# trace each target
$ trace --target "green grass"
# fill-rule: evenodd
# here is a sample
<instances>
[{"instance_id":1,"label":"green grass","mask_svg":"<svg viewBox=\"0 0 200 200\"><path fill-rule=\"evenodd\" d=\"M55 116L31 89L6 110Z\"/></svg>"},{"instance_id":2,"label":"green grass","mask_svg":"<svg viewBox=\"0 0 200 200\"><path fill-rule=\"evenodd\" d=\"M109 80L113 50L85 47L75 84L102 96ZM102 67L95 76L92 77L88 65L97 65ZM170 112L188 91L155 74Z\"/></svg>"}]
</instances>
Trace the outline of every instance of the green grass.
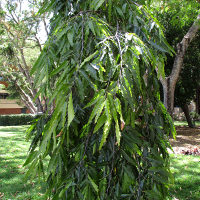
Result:
<instances>
[{"instance_id":1,"label":"green grass","mask_svg":"<svg viewBox=\"0 0 200 200\"><path fill-rule=\"evenodd\" d=\"M45 184L40 183L36 180L25 182L25 170L22 166L26 158L30 142L25 141L25 131L28 126L17 126L13 127L0 127L0 200L46 200L43 194L44 194ZM174 175L175 179L175 184L172 186L170 191L172 199L181 200L200 200L200 156L175 155L171 154L171 170Z\"/></svg>"},{"instance_id":2,"label":"green grass","mask_svg":"<svg viewBox=\"0 0 200 200\"><path fill-rule=\"evenodd\" d=\"M200 156L179 155L175 155L171 154L171 168L173 175L174 173L175 182L174 186L171 189L171 194L173 198L173 199L184 200L199 200L200 198Z\"/></svg>"},{"instance_id":3,"label":"green grass","mask_svg":"<svg viewBox=\"0 0 200 200\"><path fill-rule=\"evenodd\" d=\"M174 121L175 126L188 126L188 123L185 121ZM196 126L200 126L200 121L196 121L195 124Z\"/></svg>"},{"instance_id":4,"label":"green grass","mask_svg":"<svg viewBox=\"0 0 200 200\"><path fill-rule=\"evenodd\" d=\"M0 127L0 199L3 200L41 200L46 199L43 194L44 192L45 184L40 183L36 180L25 181L25 173L26 169L22 166L25 161L30 143L25 140L25 132L28 126L17 126L13 127Z\"/></svg>"}]
</instances>

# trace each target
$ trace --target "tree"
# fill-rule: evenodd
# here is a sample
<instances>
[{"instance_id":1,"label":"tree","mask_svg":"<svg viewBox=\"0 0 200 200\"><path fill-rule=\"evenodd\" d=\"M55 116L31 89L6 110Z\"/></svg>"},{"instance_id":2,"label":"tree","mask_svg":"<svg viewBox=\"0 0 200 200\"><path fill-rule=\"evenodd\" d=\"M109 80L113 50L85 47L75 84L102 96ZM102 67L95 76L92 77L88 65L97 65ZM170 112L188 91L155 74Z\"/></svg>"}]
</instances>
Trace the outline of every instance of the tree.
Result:
<instances>
[{"instance_id":1,"label":"tree","mask_svg":"<svg viewBox=\"0 0 200 200\"><path fill-rule=\"evenodd\" d=\"M196 113L199 114L200 114L200 88L199 86L196 90Z\"/></svg>"},{"instance_id":2,"label":"tree","mask_svg":"<svg viewBox=\"0 0 200 200\"><path fill-rule=\"evenodd\" d=\"M198 1L180 1L182 2L172 0L170 1L161 1L160 3L156 3L158 17L163 23L169 36L165 36L169 39L168 41L173 44L176 51L176 55L173 59L173 63L169 63L172 65L170 73L165 78L161 78L160 80L162 84L164 95L164 104L170 114L172 114L174 107L174 97L175 87L177 82L180 75L181 69L183 68L184 58L186 54L188 48L191 43L195 38L200 28L200 15L198 11L199 5ZM179 40L175 37L171 38L176 31L176 37L177 35L176 29L179 29L178 36ZM188 22L191 24L188 28L186 33L184 29L186 26L186 22ZM196 18L190 13L196 13ZM183 34L182 38L179 37ZM194 21L191 23L191 19Z\"/></svg>"},{"instance_id":3,"label":"tree","mask_svg":"<svg viewBox=\"0 0 200 200\"><path fill-rule=\"evenodd\" d=\"M184 59L184 67L181 72L180 75L179 80L178 80L175 92L175 104L180 106L183 110L185 114L189 127L194 127L194 124L191 119L189 110L188 106L191 102L191 101L195 99L196 93L200 84L200 70L199 66L200 58L200 53L199 49L200 45L200 34L198 34L198 35L191 45L187 52L187 54Z\"/></svg>"},{"instance_id":4,"label":"tree","mask_svg":"<svg viewBox=\"0 0 200 200\"><path fill-rule=\"evenodd\" d=\"M100 0L72 1L46 1L40 11L42 13L54 11L49 38L40 56L31 70L35 77L35 86L41 85L40 95L49 97L49 103L54 102L55 108L53 113L46 112L30 128L27 137L34 136L25 165L29 165L28 175L47 173L48 195L55 199L107 199L156 199L165 199L168 193L171 175L169 167L169 157L167 149L170 145L168 139L169 132L174 135L175 131L171 118L160 100L158 78L155 69L159 70L158 74L163 75L163 57L165 52L172 52L165 40L161 29L156 20L143 5L139 5L140 1L136 2L123 0L119 1L105 1ZM44 168L42 160L49 157L47 172Z\"/></svg>"},{"instance_id":5,"label":"tree","mask_svg":"<svg viewBox=\"0 0 200 200\"><path fill-rule=\"evenodd\" d=\"M158 17L161 22L165 28L165 34L167 39L172 46L176 49L176 47L185 36L190 28L194 22L195 18L198 14L198 9L200 6L198 2L192 1L186 1L178 2L171 0L173 1L168 1L161 5L157 5L157 11ZM194 126L191 119L189 114L188 103L193 99L194 99L196 87L197 87L199 83L198 70L199 66L198 65L198 61L200 56L198 46L199 48L199 36L198 31L197 33L187 50L182 61L184 63L178 67L180 71L178 77L177 83L173 82L174 88L176 85L175 94L175 104L182 107L189 125L190 127ZM175 59L177 59L177 56L172 56L174 57L167 56L166 65L165 69L166 73L165 84L168 77L174 76L175 64ZM164 85L165 90L163 89L165 93L165 103L166 101L166 90L168 86ZM163 83L163 79L160 81ZM160 11L160 7L162 8ZM194 8L195 6L196 10Z\"/></svg>"},{"instance_id":6,"label":"tree","mask_svg":"<svg viewBox=\"0 0 200 200\"><path fill-rule=\"evenodd\" d=\"M31 1L24 1L18 0L14 1L6 0L1 3L4 3L1 8L0 24L1 28L0 38L1 44L0 51L1 57L0 61L1 67L1 74L9 83L10 88L13 88L15 92L20 96L20 98L27 107L33 113L43 112L45 108L39 97L36 97L38 89L34 88L34 83L33 78L30 74L30 70L32 66L39 54L42 49L42 45L41 40L38 36L38 34L41 24L45 20L44 16L38 17L35 15L41 2ZM23 8L23 4L26 4L26 8Z\"/></svg>"}]
</instances>

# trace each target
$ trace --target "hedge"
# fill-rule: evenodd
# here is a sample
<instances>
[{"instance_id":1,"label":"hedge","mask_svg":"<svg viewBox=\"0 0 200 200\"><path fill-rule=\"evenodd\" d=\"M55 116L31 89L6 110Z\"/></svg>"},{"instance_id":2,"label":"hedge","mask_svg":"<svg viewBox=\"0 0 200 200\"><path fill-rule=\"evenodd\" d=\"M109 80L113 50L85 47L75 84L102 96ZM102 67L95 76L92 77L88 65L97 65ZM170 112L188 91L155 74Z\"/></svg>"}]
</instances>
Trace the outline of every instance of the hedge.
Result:
<instances>
[{"instance_id":1,"label":"hedge","mask_svg":"<svg viewBox=\"0 0 200 200\"><path fill-rule=\"evenodd\" d=\"M7 126L22 125L28 125L32 123L30 122L38 117L38 115L28 114L27 114L17 114L13 115L0 115L0 126Z\"/></svg>"}]
</instances>

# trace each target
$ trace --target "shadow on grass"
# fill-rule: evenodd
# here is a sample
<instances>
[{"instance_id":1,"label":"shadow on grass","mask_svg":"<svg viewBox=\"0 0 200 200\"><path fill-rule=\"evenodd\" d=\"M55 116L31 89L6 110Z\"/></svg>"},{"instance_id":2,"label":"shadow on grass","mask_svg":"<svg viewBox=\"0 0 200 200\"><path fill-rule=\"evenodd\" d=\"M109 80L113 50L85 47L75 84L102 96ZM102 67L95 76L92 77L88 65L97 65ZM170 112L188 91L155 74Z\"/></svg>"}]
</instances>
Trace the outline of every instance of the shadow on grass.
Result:
<instances>
[{"instance_id":1,"label":"shadow on grass","mask_svg":"<svg viewBox=\"0 0 200 200\"><path fill-rule=\"evenodd\" d=\"M47 199L42 195L45 190L45 183L39 183L35 180L26 182L25 179L25 173L26 169L23 167L27 154L30 144L29 142L25 141L25 130L28 128L20 126L21 127L0 127L0 185L0 191L3 195L0 199L3 200L9 200L7 199L14 200L43 200Z\"/></svg>"},{"instance_id":2,"label":"shadow on grass","mask_svg":"<svg viewBox=\"0 0 200 200\"><path fill-rule=\"evenodd\" d=\"M200 198L200 156L176 155L178 156L171 155L171 169L174 175L175 181L174 186L172 187L170 192L172 197L177 199L180 200L199 200Z\"/></svg>"},{"instance_id":3,"label":"shadow on grass","mask_svg":"<svg viewBox=\"0 0 200 200\"><path fill-rule=\"evenodd\" d=\"M13 135L15 136L11 135L11 136L4 135L6 136L1 136L1 133L0 135L0 142L2 139L2 142L6 142L7 145L14 143L22 142L26 142L26 140L25 135L20 135L20 134L17 136Z\"/></svg>"},{"instance_id":4,"label":"shadow on grass","mask_svg":"<svg viewBox=\"0 0 200 200\"><path fill-rule=\"evenodd\" d=\"M25 126L0 126L0 132L12 132L17 134L17 132L25 132L28 128L30 126L27 125L23 125Z\"/></svg>"}]
</instances>

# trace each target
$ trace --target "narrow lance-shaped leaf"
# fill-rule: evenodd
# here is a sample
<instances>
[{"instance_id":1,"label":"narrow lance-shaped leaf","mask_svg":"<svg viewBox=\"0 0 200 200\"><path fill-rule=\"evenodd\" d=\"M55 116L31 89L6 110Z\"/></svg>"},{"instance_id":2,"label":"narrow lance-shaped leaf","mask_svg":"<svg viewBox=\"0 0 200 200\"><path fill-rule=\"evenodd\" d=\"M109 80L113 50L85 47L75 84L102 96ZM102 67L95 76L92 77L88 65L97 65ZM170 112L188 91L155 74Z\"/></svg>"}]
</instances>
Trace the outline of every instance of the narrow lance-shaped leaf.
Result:
<instances>
[{"instance_id":1,"label":"narrow lance-shaped leaf","mask_svg":"<svg viewBox=\"0 0 200 200\"><path fill-rule=\"evenodd\" d=\"M95 11L99 10L97 9L100 8L100 6L106 1L104 0L94 0L96 4L94 9L95 9ZM98 3L96 3L96 2L97 2Z\"/></svg>"},{"instance_id":2,"label":"narrow lance-shaped leaf","mask_svg":"<svg viewBox=\"0 0 200 200\"><path fill-rule=\"evenodd\" d=\"M121 126L121 130L123 130L125 125L125 124L122 113L121 104L120 100L117 98L114 100L114 104L116 109L120 116Z\"/></svg>"},{"instance_id":3,"label":"narrow lance-shaped leaf","mask_svg":"<svg viewBox=\"0 0 200 200\"><path fill-rule=\"evenodd\" d=\"M99 191L98 187L91 177L88 175L88 178L95 191L98 193Z\"/></svg>"},{"instance_id":4,"label":"narrow lance-shaped leaf","mask_svg":"<svg viewBox=\"0 0 200 200\"><path fill-rule=\"evenodd\" d=\"M92 54L86 58L85 58L83 62L81 63L79 68L83 67L86 63L90 61L97 55L99 51L98 50L96 51Z\"/></svg>"},{"instance_id":5,"label":"narrow lance-shaped leaf","mask_svg":"<svg viewBox=\"0 0 200 200\"><path fill-rule=\"evenodd\" d=\"M68 127L69 127L74 118L75 115L74 114L73 102L72 97L72 92L71 92L69 97L68 106Z\"/></svg>"},{"instance_id":6,"label":"narrow lance-shaped leaf","mask_svg":"<svg viewBox=\"0 0 200 200\"><path fill-rule=\"evenodd\" d=\"M104 126L102 138L100 143L99 150L101 150L103 146L103 145L106 141L109 131L111 127L112 117L110 113L110 108L109 101L110 100L106 99L105 107L105 111L107 119L107 120Z\"/></svg>"},{"instance_id":7,"label":"narrow lance-shaped leaf","mask_svg":"<svg viewBox=\"0 0 200 200\"><path fill-rule=\"evenodd\" d=\"M67 35L68 39L68 40L71 46L73 46L73 40L74 34L71 30L70 33L69 31Z\"/></svg>"},{"instance_id":8,"label":"narrow lance-shaped leaf","mask_svg":"<svg viewBox=\"0 0 200 200\"><path fill-rule=\"evenodd\" d=\"M95 115L100 116L100 115L102 111L102 104L105 104L105 97L104 96L100 96L102 97L98 98L98 101L94 107L90 116L89 121L88 119L88 124L92 122L92 121L95 116Z\"/></svg>"},{"instance_id":9,"label":"narrow lance-shaped leaf","mask_svg":"<svg viewBox=\"0 0 200 200\"><path fill-rule=\"evenodd\" d=\"M100 90L99 92L95 94L95 95L92 99L84 108L84 109L93 105L97 102L102 95L104 95L105 91L106 90Z\"/></svg>"},{"instance_id":10,"label":"narrow lance-shaped leaf","mask_svg":"<svg viewBox=\"0 0 200 200\"><path fill-rule=\"evenodd\" d=\"M96 125L94 129L94 133L98 131L100 127L101 128L103 125L103 123L104 125L107 119L105 112L104 110L104 112L101 116L97 121Z\"/></svg>"},{"instance_id":11,"label":"narrow lance-shaped leaf","mask_svg":"<svg viewBox=\"0 0 200 200\"><path fill-rule=\"evenodd\" d=\"M115 127L117 142L118 145L120 145L121 132L120 131L119 126L118 117L115 105L113 98L113 97L109 92L108 97L110 103L111 111L111 113L113 118L115 122Z\"/></svg>"}]
</instances>

